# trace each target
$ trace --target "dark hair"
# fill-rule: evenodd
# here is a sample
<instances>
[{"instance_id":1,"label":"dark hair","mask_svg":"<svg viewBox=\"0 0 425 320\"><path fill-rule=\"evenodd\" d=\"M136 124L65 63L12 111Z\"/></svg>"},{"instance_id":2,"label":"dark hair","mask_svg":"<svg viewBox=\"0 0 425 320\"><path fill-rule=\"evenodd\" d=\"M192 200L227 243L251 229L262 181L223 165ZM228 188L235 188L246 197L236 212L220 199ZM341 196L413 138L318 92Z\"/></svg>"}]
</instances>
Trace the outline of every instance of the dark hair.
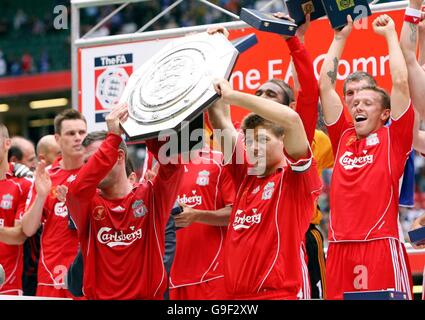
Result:
<instances>
[{"instance_id":1,"label":"dark hair","mask_svg":"<svg viewBox=\"0 0 425 320\"><path fill-rule=\"evenodd\" d=\"M346 94L346 88L349 82L357 82L362 80L366 80L368 83L368 87L378 86L377 85L377 83L373 76L366 72L362 71L358 71L351 73L345 80L343 86L343 91L344 97Z\"/></svg>"},{"instance_id":2,"label":"dark hair","mask_svg":"<svg viewBox=\"0 0 425 320\"><path fill-rule=\"evenodd\" d=\"M78 111L74 109L66 109L57 115L54 119L54 129L55 133L60 134L62 126L62 122L66 120L83 120L86 124L86 120L84 116Z\"/></svg>"},{"instance_id":3,"label":"dark hair","mask_svg":"<svg viewBox=\"0 0 425 320\"><path fill-rule=\"evenodd\" d=\"M283 96L283 100L281 103L285 105L289 106L290 103L295 101L293 89L284 81L280 79L274 78L271 79L266 82L269 82L273 83L277 85L282 89L284 94Z\"/></svg>"},{"instance_id":4,"label":"dark hair","mask_svg":"<svg viewBox=\"0 0 425 320\"><path fill-rule=\"evenodd\" d=\"M131 157L126 157L125 167L126 171L127 178L131 173L135 172L134 167L133 161L129 158Z\"/></svg>"},{"instance_id":5,"label":"dark hair","mask_svg":"<svg viewBox=\"0 0 425 320\"><path fill-rule=\"evenodd\" d=\"M14 145L12 146L11 146L8 152L8 161L9 163L12 157L16 157L17 160L20 161L23 159L23 153L21 149L18 146Z\"/></svg>"},{"instance_id":6,"label":"dark hair","mask_svg":"<svg viewBox=\"0 0 425 320\"><path fill-rule=\"evenodd\" d=\"M88 133L82 142L82 147L87 147L93 143L97 141L103 141L106 139L108 132L104 130L100 130L102 131L96 131ZM124 151L126 162L128 157L127 147L124 141L121 141L120 146L119 144L119 149Z\"/></svg>"},{"instance_id":7,"label":"dark hair","mask_svg":"<svg viewBox=\"0 0 425 320\"><path fill-rule=\"evenodd\" d=\"M368 86L363 88L362 88L358 91L362 91L367 90L373 91L379 94L381 99L381 104L384 109L391 109L391 100L389 95L386 91L385 89L379 87L373 86Z\"/></svg>"},{"instance_id":8,"label":"dark hair","mask_svg":"<svg viewBox=\"0 0 425 320\"><path fill-rule=\"evenodd\" d=\"M258 126L262 126L272 131L273 134L277 137L281 137L284 133L284 129L280 126L270 121L265 119L258 115L254 113L250 113L244 118L242 122L242 126L241 126L244 133L245 135L247 129L254 129L258 127Z\"/></svg>"}]
</instances>

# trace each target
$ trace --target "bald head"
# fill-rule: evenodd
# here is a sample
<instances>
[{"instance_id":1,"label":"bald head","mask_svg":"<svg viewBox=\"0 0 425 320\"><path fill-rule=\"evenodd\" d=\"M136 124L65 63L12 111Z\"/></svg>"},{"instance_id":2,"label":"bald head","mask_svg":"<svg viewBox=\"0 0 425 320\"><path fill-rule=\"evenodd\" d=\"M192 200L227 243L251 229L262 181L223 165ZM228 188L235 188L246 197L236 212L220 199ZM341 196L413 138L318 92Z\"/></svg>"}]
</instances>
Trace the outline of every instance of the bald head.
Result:
<instances>
[{"instance_id":1,"label":"bald head","mask_svg":"<svg viewBox=\"0 0 425 320\"><path fill-rule=\"evenodd\" d=\"M21 163L25 165L33 171L36 166L36 157L34 145L30 140L23 138L25 137L16 136L11 139L11 148L9 151L9 162Z\"/></svg>"},{"instance_id":2,"label":"bald head","mask_svg":"<svg viewBox=\"0 0 425 320\"><path fill-rule=\"evenodd\" d=\"M38 143L36 149L39 160L43 160L49 165L53 163L56 158L60 155L60 148L56 140L54 135L46 135L41 138Z\"/></svg>"}]
</instances>

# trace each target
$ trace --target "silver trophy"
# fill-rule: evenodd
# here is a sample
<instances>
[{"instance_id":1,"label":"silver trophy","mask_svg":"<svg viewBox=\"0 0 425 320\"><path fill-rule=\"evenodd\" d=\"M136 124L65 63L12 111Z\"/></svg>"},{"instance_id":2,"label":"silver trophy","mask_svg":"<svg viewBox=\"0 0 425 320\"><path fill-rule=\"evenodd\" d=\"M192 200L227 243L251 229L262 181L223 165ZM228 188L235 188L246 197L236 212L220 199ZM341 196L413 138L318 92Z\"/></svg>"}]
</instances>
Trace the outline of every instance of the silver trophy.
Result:
<instances>
[{"instance_id":1,"label":"silver trophy","mask_svg":"<svg viewBox=\"0 0 425 320\"><path fill-rule=\"evenodd\" d=\"M132 74L121 97L120 102L127 102L129 109L129 118L120 125L130 140L141 140L158 136L160 131L171 129L178 129L183 121L189 122L196 117L218 97L212 85L214 78L229 78L236 61L238 54L237 50L226 37L221 34L208 35L206 32L177 39L168 44Z\"/></svg>"}]
</instances>

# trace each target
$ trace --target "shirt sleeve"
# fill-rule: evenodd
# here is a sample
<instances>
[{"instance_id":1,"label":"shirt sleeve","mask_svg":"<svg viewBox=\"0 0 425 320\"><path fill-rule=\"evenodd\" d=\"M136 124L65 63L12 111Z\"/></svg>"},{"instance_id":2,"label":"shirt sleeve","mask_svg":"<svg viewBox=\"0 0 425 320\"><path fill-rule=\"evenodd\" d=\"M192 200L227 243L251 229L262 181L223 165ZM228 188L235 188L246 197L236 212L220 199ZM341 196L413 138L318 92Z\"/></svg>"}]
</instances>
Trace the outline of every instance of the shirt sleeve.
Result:
<instances>
[{"instance_id":1,"label":"shirt sleeve","mask_svg":"<svg viewBox=\"0 0 425 320\"><path fill-rule=\"evenodd\" d=\"M336 156L340 140L344 131L350 127L349 123L348 122L345 117L344 112L342 109L340 114L339 117L335 123L331 124L326 124L328 130L329 136L332 146L334 156Z\"/></svg>"},{"instance_id":2,"label":"shirt sleeve","mask_svg":"<svg viewBox=\"0 0 425 320\"><path fill-rule=\"evenodd\" d=\"M401 174L403 172L405 163L412 149L413 135L414 115L414 111L411 102L409 106L406 110L398 119L391 118L391 123L389 127L390 137L390 143L392 154L392 158L391 165L395 170Z\"/></svg>"},{"instance_id":3,"label":"shirt sleeve","mask_svg":"<svg viewBox=\"0 0 425 320\"><path fill-rule=\"evenodd\" d=\"M287 157L287 161L290 167L287 174L287 184L289 192L291 193L290 198L297 203L297 206L293 208L293 212L299 213L297 218L299 225L299 230L305 234L309 225L314 211L317 205L317 199L321 192L322 188L322 184L317 172L316 163L312 156L311 149L307 157L306 157L295 162L289 157Z\"/></svg>"},{"instance_id":4,"label":"shirt sleeve","mask_svg":"<svg viewBox=\"0 0 425 320\"><path fill-rule=\"evenodd\" d=\"M314 137L318 115L318 109L319 93L318 84L314 72L313 63L311 57L303 44L300 42L298 37L292 37L287 40L287 44L290 51L300 87L298 94L296 108L297 113L299 114L304 126L310 146Z\"/></svg>"},{"instance_id":5,"label":"shirt sleeve","mask_svg":"<svg viewBox=\"0 0 425 320\"><path fill-rule=\"evenodd\" d=\"M122 140L119 135L108 133L107 137L102 143L98 150L93 154L85 165L79 171L74 181L70 183L67 196L66 203L73 222L76 226L79 233L83 233L88 229L89 223L89 219L88 210L91 206L92 200L96 193L97 187L99 183L110 171L115 164L118 158L118 147Z\"/></svg>"}]
</instances>

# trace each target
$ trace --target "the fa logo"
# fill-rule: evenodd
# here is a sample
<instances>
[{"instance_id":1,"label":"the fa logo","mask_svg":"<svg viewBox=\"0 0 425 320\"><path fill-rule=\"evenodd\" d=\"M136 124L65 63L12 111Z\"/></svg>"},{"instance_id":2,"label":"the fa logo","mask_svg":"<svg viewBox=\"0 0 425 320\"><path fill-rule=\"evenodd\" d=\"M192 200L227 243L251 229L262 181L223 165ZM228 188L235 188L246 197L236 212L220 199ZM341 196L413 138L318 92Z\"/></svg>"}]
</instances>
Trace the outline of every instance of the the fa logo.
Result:
<instances>
[{"instance_id":1,"label":"the fa logo","mask_svg":"<svg viewBox=\"0 0 425 320\"><path fill-rule=\"evenodd\" d=\"M271 199L272 195L273 195L275 183L273 182L269 182L264 188L262 196L262 200L267 200Z\"/></svg>"},{"instance_id":2,"label":"the fa logo","mask_svg":"<svg viewBox=\"0 0 425 320\"><path fill-rule=\"evenodd\" d=\"M10 194L5 194L7 195L3 195L0 205L1 208L7 210L12 208L13 200L13 196Z\"/></svg>"},{"instance_id":3,"label":"the fa logo","mask_svg":"<svg viewBox=\"0 0 425 320\"><path fill-rule=\"evenodd\" d=\"M135 200L132 205L133 214L135 218L140 218L144 216L147 212L148 211L145 205L143 200Z\"/></svg>"},{"instance_id":4,"label":"the fa logo","mask_svg":"<svg viewBox=\"0 0 425 320\"><path fill-rule=\"evenodd\" d=\"M373 146L379 144L379 139L377 135L377 133L374 133L370 135L366 138L366 145L369 146Z\"/></svg>"},{"instance_id":5,"label":"the fa logo","mask_svg":"<svg viewBox=\"0 0 425 320\"><path fill-rule=\"evenodd\" d=\"M209 178L210 172L206 170L202 170L204 171L200 171L197 178L196 183L197 184L201 186L207 186L209 183Z\"/></svg>"}]
</instances>

